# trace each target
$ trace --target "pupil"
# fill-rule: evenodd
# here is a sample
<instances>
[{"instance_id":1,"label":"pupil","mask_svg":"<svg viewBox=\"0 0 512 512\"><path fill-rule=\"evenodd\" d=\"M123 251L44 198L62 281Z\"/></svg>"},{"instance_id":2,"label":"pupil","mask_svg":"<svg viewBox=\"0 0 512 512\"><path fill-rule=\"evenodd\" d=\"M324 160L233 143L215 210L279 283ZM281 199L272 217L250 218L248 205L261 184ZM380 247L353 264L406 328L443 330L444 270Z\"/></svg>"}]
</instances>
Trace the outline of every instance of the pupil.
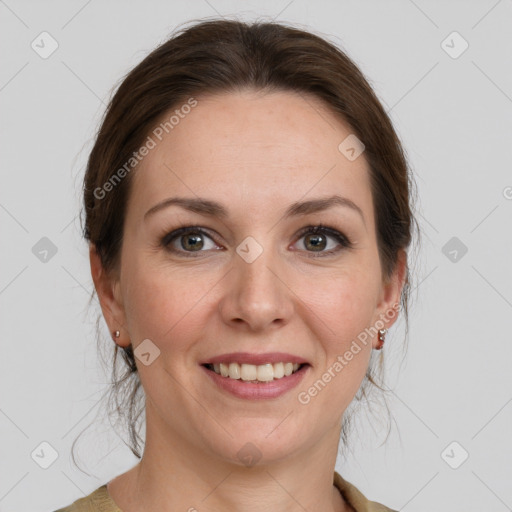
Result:
<instances>
[{"instance_id":1,"label":"pupil","mask_svg":"<svg viewBox=\"0 0 512 512\"><path fill-rule=\"evenodd\" d=\"M313 246L314 250L320 249L324 249L326 244L323 235L314 234L312 235L308 235L306 238L306 245L309 243Z\"/></svg>"},{"instance_id":2,"label":"pupil","mask_svg":"<svg viewBox=\"0 0 512 512\"><path fill-rule=\"evenodd\" d=\"M201 240L201 235L197 234L190 234L182 238L182 247L185 249L190 249L194 250L201 249L203 245L202 238ZM193 242L191 244L189 243L192 239ZM195 243L198 242L200 243Z\"/></svg>"}]
</instances>

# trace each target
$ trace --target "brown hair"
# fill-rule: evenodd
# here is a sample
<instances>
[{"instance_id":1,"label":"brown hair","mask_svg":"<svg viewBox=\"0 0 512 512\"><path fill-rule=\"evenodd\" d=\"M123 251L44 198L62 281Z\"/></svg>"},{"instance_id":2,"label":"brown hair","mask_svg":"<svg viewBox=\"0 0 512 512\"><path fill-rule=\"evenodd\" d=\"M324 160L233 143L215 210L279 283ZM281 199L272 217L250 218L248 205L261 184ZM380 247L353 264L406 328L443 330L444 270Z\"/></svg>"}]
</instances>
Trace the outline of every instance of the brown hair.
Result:
<instances>
[{"instance_id":1,"label":"brown hair","mask_svg":"<svg viewBox=\"0 0 512 512\"><path fill-rule=\"evenodd\" d=\"M272 22L248 23L224 19L203 21L181 30L153 51L125 76L108 106L88 160L83 189L85 213L84 238L95 246L106 272L116 276L118 270L125 215L133 171L124 173L122 179L112 182L113 177L140 148L162 115L193 97L208 93L233 91L245 88L264 91L279 90L309 93L324 101L330 110L341 117L365 146L364 154L371 171L371 185L376 216L377 239L383 272L387 277L394 270L399 250L408 248L415 222L411 209L411 187L413 183L402 147L389 118L361 71L342 51L325 39L306 31ZM137 422L143 410L141 386L131 346L121 351L124 373L118 378L116 366L119 347L115 344L110 400L114 397L118 416L126 415L129 428L132 452L140 459ZM376 381L376 370L371 363L359 392L366 397L368 382L385 391ZM407 268L406 282L402 292L401 303L408 331L407 319L410 276ZM350 417L344 415L342 441L346 441ZM113 184L106 194L104 186L109 181Z\"/></svg>"}]
</instances>

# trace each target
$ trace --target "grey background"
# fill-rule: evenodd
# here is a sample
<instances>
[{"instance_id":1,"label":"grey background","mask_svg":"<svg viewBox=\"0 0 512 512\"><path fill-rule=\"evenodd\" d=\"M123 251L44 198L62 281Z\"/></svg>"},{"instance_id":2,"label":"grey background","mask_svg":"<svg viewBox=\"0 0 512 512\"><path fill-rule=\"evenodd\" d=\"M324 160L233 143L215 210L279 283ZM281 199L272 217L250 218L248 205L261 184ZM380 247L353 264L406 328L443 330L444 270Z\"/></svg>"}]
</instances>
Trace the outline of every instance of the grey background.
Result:
<instances>
[{"instance_id":1,"label":"grey background","mask_svg":"<svg viewBox=\"0 0 512 512\"><path fill-rule=\"evenodd\" d=\"M337 470L370 498L402 511L512 511L511 462L512 391L511 362L512 275L510 270L512 201L512 68L512 1L326 1L282 0L241 2L217 0L127 2L90 0L37 2L0 0L0 91L2 155L0 201L2 244L0 274L1 341L0 466L0 511L49 511L68 504L134 465L137 460L113 432L98 403L108 378L98 361L94 331L96 303L86 308L92 286L86 247L79 234L80 182L95 130L110 93L122 76L160 43L181 22L194 18L238 15L242 20L260 17L299 24L338 43L360 66L389 112L405 147L416 177L420 199L418 216L424 236L415 268L415 294L406 362L401 365L403 322L391 331L384 349L394 424L387 442L371 417L362 420L347 460L338 462ZM45 30L58 42L58 49L44 60L30 45ZM75 468L70 459L71 442L94 420L79 442L80 462L90 476ZM31 453L51 453L43 442L49 443L59 456L46 470ZM470 45L464 53L453 58L463 47L454 30ZM58 252L51 253L46 236Z\"/></svg>"}]
</instances>

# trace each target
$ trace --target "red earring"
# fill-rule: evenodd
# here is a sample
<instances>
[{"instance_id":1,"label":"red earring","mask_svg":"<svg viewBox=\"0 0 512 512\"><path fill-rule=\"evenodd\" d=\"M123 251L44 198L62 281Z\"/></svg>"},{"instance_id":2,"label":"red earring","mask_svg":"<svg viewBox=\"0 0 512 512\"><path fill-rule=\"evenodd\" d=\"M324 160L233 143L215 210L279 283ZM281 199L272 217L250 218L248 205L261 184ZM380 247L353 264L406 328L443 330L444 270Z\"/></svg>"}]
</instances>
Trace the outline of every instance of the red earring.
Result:
<instances>
[{"instance_id":1,"label":"red earring","mask_svg":"<svg viewBox=\"0 0 512 512\"><path fill-rule=\"evenodd\" d=\"M378 342L379 342L376 348L376 350L381 350L383 347L385 340L385 334L387 333L387 329L379 329L378 334Z\"/></svg>"}]
</instances>

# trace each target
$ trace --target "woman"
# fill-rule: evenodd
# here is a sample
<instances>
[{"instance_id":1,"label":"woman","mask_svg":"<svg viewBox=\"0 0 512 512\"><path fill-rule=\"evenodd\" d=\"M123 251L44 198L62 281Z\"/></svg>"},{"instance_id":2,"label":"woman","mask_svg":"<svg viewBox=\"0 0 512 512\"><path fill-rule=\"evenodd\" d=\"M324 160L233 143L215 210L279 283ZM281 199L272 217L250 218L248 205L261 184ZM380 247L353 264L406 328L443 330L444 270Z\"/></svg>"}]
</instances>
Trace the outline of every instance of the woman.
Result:
<instances>
[{"instance_id":1,"label":"woman","mask_svg":"<svg viewBox=\"0 0 512 512\"><path fill-rule=\"evenodd\" d=\"M145 397L146 434L143 457L137 465L61 511L234 510L384 511L392 510L369 499L334 471L339 441L349 419L343 414L360 388L375 384L372 353L381 354L387 329L396 321L400 307L406 312L409 277L407 253L414 221L410 204L410 177L403 151L391 123L364 76L344 53L316 35L274 23L250 24L223 20L199 23L184 30L157 48L126 76L109 105L88 162L84 184L85 236L90 245L91 272L105 321L134 381L134 393L141 384Z\"/></svg>"}]
</instances>

